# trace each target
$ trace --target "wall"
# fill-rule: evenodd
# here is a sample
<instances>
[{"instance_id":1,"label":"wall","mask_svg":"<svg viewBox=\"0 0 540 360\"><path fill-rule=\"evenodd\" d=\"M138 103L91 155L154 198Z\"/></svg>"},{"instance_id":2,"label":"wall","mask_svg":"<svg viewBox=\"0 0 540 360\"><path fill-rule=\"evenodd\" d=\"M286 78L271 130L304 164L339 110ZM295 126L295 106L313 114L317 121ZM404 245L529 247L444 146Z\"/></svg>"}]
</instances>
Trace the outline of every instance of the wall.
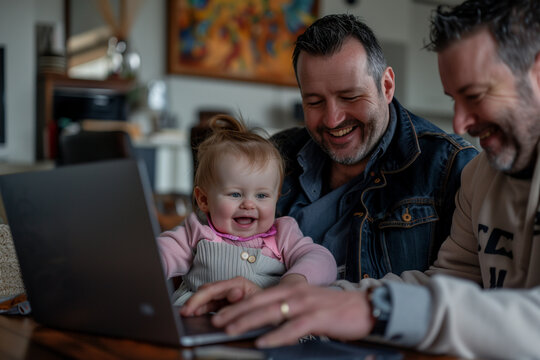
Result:
<instances>
[{"instance_id":1,"label":"wall","mask_svg":"<svg viewBox=\"0 0 540 360\"><path fill-rule=\"evenodd\" d=\"M35 82L33 47L28 44L34 44L34 11L33 0L12 1L8 0L0 0L0 45L5 48L5 109L6 143L0 146L0 158L11 161L29 163L33 162L34 144L34 135L33 120L35 116L34 104Z\"/></svg>"},{"instance_id":2,"label":"wall","mask_svg":"<svg viewBox=\"0 0 540 360\"><path fill-rule=\"evenodd\" d=\"M166 0L143 0L130 37L130 45L141 54L142 64L140 76L141 83L158 79L165 80L169 91L170 111L177 117L180 130L187 131L198 120L197 113L201 107L224 108L236 113L240 113L253 125L260 125L271 128L281 128L293 124L292 105L301 99L297 88L267 85L189 76L171 75L166 74ZM400 102L421 115L427 115L445 129L451 130L451 102L443 95L438 76L435 55L421 49L428 32L428 18L432 6L412 0L357 0L353 6L342 0L320 0L320 15L347 12L360 16L372 27L385 49L390 49L389 60L398 72L396 78ZM63 23L63 0L0 0L0 43L7 48L7 59L6 100L7 144L0 148L0 160L29 163L34 162L35 81L34 25L39 22ZM189 189L191 176L189 163L186 168L179 169L183 189ZM184 153L178 161L190 163L189 154Z\"/></svg>"},{"instance_id":3,"label":"wall","mask_svg":"<svg viewBox=\"0 0 540 360\"><path fill-rule=\"evenodd\" d=\"M181 127L189 128L197 119L198 108L207 107L229 108L233 111L241 110L242 114L254 124L275 127L287 126L292 120L292 104L300 99L299 91L295 88L238 82L208 78L165 74L166 33L164 24L166 17L166 5L164 0L145 2L134 25L131 41L134 48L140 53L143 60L141 79L146 80L165 78L169 87L171 110L177 115ZM408 54L409 43L417 47L418 37L422 31L426 35L428 30L415 31L418 23L427 25L427 18L417 21L416 13L418 6L411 0L368 0L356 1L356 5L349 5L346 1L320 0L320 15L348 12L360 16L372 27L383 44L401 44L406 51L403 58L397 58L393 66L408 70L396 75L396 81L402 85L410 83L406 77L409 70L415 72L422 68L436 69L435 56L424 51L420 60L408 61L410 56L418 56L417 51ZM407 94L416 94L416 91L402 91L404 97L399 99L405 104L411 103L415 107L421 108L423 93L428 94L433 97L435 92L428 88L422 93L411 97ZM436 72L423 76L423 80L438 82L438 76ZM448 104L440 100L435 103L444 105L444 112L448 112ZM402 16L408 13L412 16Z\"/></svg>"},{"instance_id":4,"label":"wall","mask_svg":"<svg viewBox=\"0 0 540 360\"><path fill-rule=\"evenodd\" d=\"M266 84L258 84L201 77L174 75L165 75L166 49L166 5L164 0L144 2L134 26L130 38L132 46L140 53L142 60L141 79L145 81L156 79L166 79L169 89L170 106L171 110L177 116L180 128L189 129L198 119L198 110L202 108L214 108L227 109L236 113L240 112L252 125L275 126L279 127L288 125L292 119L292 104L300 99L299 93L296 87L273 86Z\"/></svg>"},{"instance_id":5,"label":"wall","mask_svg":"<svg viewBox=\"0 0 540 360\"><path fill-rule=\"evenodd\" d=\"M130 41L132 46L140 53L143 60L140 77L144 81L155 79L165 79L169 90L170 109L177 117L180 129L186 132L198 121L197 111L202 108L212 108L227 109L236 114L240 113L250 124L273 128L290 127L294 122L292 114L293 104L301 100L298 89L294 87L273 86L265 84L255 84L210 78L166 74L165 66L166 42L166 1L147 1L141 9L140 14L134 25ZM427 116L447 131L451 131L451 105L442 92L437 72L436 56L422 49L423 40L428 34L429 12L433 6L419 4L411 0L358 0L353 6L342 0L320 0L320 16L335 13L350 13L360 16L374 31L387 54L389 63L396 71L396 95L401 102L420 115ZM191 188L191 166L184 166L191 161L189 151L185 151L176 156L176 160L163 160L164 165L176 161L179 165L175 167L163 166L169 174L162 174L161 179L172 178L181 183L180 192ZM161 188L166 189L172 184L161 183Z\"/></svg>"},{"instance_id":6,"label":"wall","mask_svg":"<svg viewBox=\"0 0 540 360\"><path fill-rule=\"evenodd\" d=\"M6 77L6 92L5 96L6 114L6 143L0 146L0 161L12 163L31 164L35 162L35 99L36 87L35 80L36 76L35 29L36 23L52 23L61 26L63 22L63 0L0 0L0 45L5 47L6 51L5 71Z\"/></svg>"}]
</instances>

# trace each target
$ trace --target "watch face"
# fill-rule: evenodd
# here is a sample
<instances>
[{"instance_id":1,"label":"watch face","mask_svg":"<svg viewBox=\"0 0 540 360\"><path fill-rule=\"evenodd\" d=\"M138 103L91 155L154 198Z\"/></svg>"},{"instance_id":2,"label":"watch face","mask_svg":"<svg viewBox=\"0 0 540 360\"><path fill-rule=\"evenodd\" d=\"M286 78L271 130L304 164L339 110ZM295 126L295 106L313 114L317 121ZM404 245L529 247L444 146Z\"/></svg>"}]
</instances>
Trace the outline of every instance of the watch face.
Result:
<instances>
[{"instance_id":1,"label":"watch face","mask_svg":"<svg viewBox=\"0 0 540 360\"><path fill-rule=\"evenodd\" d=\"M388 288L384 286L379 286L371 292L370 297L371 302L373 309L377 309L381 313L379 317L385 314L390 314L392 307L390 295Z\"/></svg>"},{"instance_id":2,"label":"watch face","mask_svg":"<svg viewBox=\"0 0 540 360\"><path fill-rule=\"evenodd\" d=\"M372 310L372 315L376 320L374 327L371 332L372 335L384 336L388 321L390 317L392 306L389 291L385 286L381 286L376 288L370 293L369 298L371 304Z\"/></svg>"}]
</instances>

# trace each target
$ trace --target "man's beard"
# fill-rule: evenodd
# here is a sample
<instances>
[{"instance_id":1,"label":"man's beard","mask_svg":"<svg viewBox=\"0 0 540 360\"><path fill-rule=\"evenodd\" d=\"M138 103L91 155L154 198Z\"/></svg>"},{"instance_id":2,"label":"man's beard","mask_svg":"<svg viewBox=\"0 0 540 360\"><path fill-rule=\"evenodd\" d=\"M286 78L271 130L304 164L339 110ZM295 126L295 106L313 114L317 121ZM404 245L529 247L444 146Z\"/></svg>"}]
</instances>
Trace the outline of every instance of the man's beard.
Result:
<instances>
[{"instance_id":1,"label":"man's beard","mask_svg":"<svg viewBox=\"0 0 540 360\"><path fill-rule=\"evenodd\" d=\"M536 145L538 142L540 134L540 103L530 95L530 92L525 95L524 89L530 89L527 84L521 83L519 92L521 96L521 100L517 106L502 116L505 120L499 122L499 128L503 133L505 142L501 150L497 153L493 153L488 149L484 149L492 166L500 171L510 173L517 173L529 167L536 156ZM522 129L516 126L510 126L524 121L528 121L529 126Z\"/></svg>"},{"instance_id":2,"label":"man's beard","mask_svg":"<svg viewBox=\"0 0 540 360\"><path fill-rule=\"evenodd\" d=\"M367 155L371 152L374 144L369 143L369 140L367 134L372 134L375 130L375 126L373 122L369 122L371 123L365 124L361 123L357 125L357 129L353 130L355 131L359 130L362 134L361 138L362 140L361 144L347 154L340 154L333 149L327 144L321 135L321 143L319 143L320 146L331 159L333 161L339 164L346 165L353 165L358 163L365 159ZM318 132L321 134L321 131Z\"/></svg>"},{"instance_id":3,"label":"man's beard","mask_svg":"<svg viewBox=\"0 0 540 360\"><path fill-rule=\"evenodd\" d=\"M334 162L343 165L355 165L366 159L373 151L386 131L389 121L389 114L386 110L389 108L385 103L385 107L381 106L378 111L368 114L368 122L362 122L355 119L346 121L340 125L343 127L352 126L356 127L353 131L361 131L361 141L357 147L344 154L339 154L339 151L335 151L330 145L326 143L323 136L328 129L322 125L316 129L318 138L309 132L312 138Z\"/></svg>"}]
</instances>

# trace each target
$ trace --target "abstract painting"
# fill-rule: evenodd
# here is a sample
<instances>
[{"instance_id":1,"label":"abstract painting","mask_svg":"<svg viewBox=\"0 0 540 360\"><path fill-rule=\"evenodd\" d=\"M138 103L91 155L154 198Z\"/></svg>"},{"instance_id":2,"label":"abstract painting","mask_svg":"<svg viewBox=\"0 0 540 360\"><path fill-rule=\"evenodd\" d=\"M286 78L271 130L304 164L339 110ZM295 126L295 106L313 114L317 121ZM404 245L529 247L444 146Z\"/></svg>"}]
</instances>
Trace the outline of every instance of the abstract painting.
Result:
<instances>
[{"instance_id":1,"label":"abstract painting","mask_svg":"<svg viewBox=\"0 0 540 360\"><path fill-rule=\"evenodd\" d=\"M292 53L296 39L317 17L318 5L317 0L168 0L168 72L174 74L184 74L294 86L296 84L292 64Z\"/></svg>"}]
</instances>

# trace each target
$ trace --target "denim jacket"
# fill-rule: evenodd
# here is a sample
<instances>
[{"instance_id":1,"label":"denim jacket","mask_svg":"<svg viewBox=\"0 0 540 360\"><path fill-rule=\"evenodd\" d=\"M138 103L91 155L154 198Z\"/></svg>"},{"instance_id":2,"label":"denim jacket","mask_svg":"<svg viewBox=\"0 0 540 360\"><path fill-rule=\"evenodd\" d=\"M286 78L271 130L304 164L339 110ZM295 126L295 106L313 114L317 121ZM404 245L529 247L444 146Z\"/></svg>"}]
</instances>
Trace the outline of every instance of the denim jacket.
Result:
<instances>
[{"instance_id":1,"label":"denim jacket","mask_svg":"<svg viewBox=\"0 0 540 360\"><path fill-rule=\"evenodd\" d=\"M334 254L338 267L338 277L356 282L367 277L379 278L390 272L398 274L406 270L426 270L435 260L440 245L448 235L455 206L454 197L460 185L460 176L462 169L478 152L473 146L459 136L446 133L431 123L409 112L394 99L390 105L390 119L387 131L372 154L364 172L342 186L331 191L325 191L326 174L331 160L311 138L305 128L288 129L273 136L273 140L285 159L287 167L281 195L277 207L277 216L287 215L296 218L302 231L316 242L325 246Z\"/></svg>"}]
</instances>

